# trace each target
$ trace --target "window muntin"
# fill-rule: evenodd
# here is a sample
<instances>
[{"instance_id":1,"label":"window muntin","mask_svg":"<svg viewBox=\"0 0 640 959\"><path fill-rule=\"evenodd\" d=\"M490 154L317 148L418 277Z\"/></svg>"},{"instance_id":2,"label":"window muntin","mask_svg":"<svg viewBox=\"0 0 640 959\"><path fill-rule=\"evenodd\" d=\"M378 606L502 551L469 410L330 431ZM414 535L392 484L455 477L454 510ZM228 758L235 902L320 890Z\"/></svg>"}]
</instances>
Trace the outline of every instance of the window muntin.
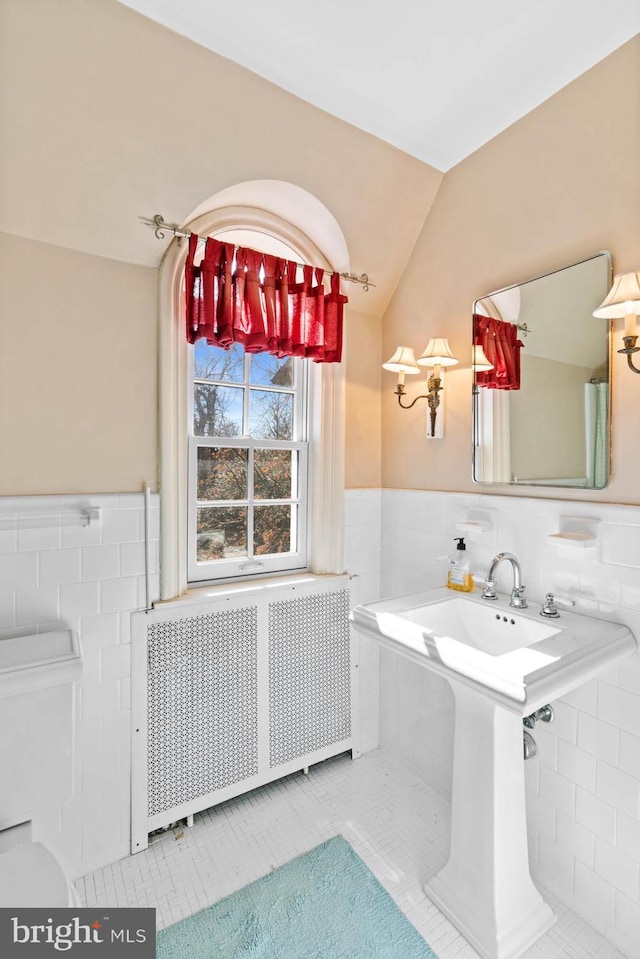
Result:
<instances>
[{"instance_id":1,"label":"window muntin","mask_svg":"<svg viewBox=\"0 0 640 959\"><path fill-rule=\"evenodd\" d=\"M280 359L269 354L246 354L237 343L228 351L198 341L191 349L190 399L188 564L190 582L306 568L308 443L306 390L307 371L303 361L290 357Z\"/></svg>"}]
</instances>

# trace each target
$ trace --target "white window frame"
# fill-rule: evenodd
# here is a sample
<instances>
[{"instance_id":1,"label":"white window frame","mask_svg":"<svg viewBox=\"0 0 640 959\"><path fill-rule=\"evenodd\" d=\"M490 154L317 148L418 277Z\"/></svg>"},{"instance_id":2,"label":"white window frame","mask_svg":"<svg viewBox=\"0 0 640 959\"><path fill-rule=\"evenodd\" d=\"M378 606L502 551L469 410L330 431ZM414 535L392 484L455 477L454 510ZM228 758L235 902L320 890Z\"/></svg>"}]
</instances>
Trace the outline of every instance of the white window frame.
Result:
<instances>
[{"instance_id":1,"label":"white window frame","mask_svg":"<svg viewBox=\"0 0 640 959\"><path fill-rule=\"evenodd\" d=\"M184 310L180 287L187 251L187 243L174 238L164 255L159 276L159 417L160 556L162 600L170 600L183 595L188 589L188 444L189 349L184 332ZM309 390L308 426L310 450L307 569L314 574L340 573L344 571L343 543L345 359L339 364L308 364ZM299 252L302 259L328 270L333 270L330 249L325 255L299 227L262 208L226 206L197 216L182 226L201 235L211 235L228 229L254 229L278 237Z\"/></svg>"},{"instance_id":2,"label":"white window frame","mask_svg":"<svg viewBox=\"0 0 640 959\"><path fill-rule=\"evenodd\" d=\"M293 397L294 440L259 439L246 435L234 437L200 436L193 433L194 347L188 349L189 361L189 408L188 527L188 581L191 586L225 579L307 569L308 491L308 468L309 450L307 420L308 410L307 394L308 390L307 363L297 358L293 358L294 388L275 389L250 382L250 361L247 354L243 355L243 383L235 381L223 382L219 384L244 389L243 420L247 423L250 388L288 393ZM198 449L206 446L242 448L248 450L248 494L245 505L253 505L253 456L256 449L277 449L297 451L295 474L293 478L294 496L285 500L267 500L258 502L263 506L291 503L295 508L292 514L292 538L297 549L281 554L273 554L229 560L220 559L207 562L197 562L196 555ZM247 536L249 553L253 530L250 509ZM226 506L245 506L244 501L225 501Z\"/></svg>"}]
</instances>

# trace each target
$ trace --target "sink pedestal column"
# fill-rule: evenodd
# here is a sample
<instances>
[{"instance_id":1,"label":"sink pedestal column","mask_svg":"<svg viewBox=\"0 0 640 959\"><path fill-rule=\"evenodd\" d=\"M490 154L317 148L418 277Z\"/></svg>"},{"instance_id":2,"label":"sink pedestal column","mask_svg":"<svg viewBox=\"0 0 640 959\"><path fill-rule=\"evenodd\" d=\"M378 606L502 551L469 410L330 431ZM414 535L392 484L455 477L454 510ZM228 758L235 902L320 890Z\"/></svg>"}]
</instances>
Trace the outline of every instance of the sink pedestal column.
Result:
<instances>
[{"instance_id":1,"label":"sink pedestal column","mask_svg":"<svg viewBox=\"0 0 640 959\"><path fill-rule=\"evenodd\" d=\"M529 873L526 827L522 717L453 679L451 683L455 698L455 726L450 857L445 867L426 884L424 891L485 959L517 959L535 940L552 926L556 918L535 887Z\"/></svg>"}]
</instances>

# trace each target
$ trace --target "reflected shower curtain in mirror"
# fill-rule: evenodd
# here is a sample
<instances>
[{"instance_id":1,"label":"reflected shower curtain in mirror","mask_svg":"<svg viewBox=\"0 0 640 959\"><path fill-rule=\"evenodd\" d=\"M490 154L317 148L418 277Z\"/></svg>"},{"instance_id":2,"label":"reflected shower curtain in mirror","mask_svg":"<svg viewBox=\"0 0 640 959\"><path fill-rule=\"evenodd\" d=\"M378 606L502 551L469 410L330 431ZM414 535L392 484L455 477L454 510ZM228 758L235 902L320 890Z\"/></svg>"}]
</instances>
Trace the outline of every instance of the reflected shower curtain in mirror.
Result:
<instances>
[{"instance_id":1,"label":"reflected shower curtain in mirror","mask_svg":"<svg viewBox=\"0 0 640 959\"><path fill-rule=\"evenodd\" d=\"M608 466L607 457L609 444L608 403L608 382L603 380L590 382L585 384L585 417L586 439L586 472L588 485L600 490L606 486L608 477Z\"/></svg>"},{"instance_id":2,"label":"reflected shower curtain in mirror","mask_svg":"<svg viewBox=\"0 0 640 959\"><path fill-rule=\"evenodd\" d=\"M195 262L199 237L191 233L185 266L186 338L190 344L204 337L209 344L227 349L239 342L248 353L269 352L279 357L294 356L312 359L316 362L340 362L342 349L343 308L348 298L340 293L340 276L336 273L329 274L329 292L324 288L324 270L249 249L207 237L203 258L199 264ZM303 275L298 279L300 267Z\"/></svg>"},{"instance_id":3,"label":"reflected shower curtain in mirror","mask_svg":"<svg viewBox=\"0 0 640 959\"><path fill-rule=\"evenodd\" d=\"M523 344L518 338L518 329L516 323L506 323L500 320L474 313L474 344L482 347L486 356L493 365L493 369L486 371L476 371L475 380L478 386L498 390L520 390L520 354Z\"/></svg>"}]
</instances>

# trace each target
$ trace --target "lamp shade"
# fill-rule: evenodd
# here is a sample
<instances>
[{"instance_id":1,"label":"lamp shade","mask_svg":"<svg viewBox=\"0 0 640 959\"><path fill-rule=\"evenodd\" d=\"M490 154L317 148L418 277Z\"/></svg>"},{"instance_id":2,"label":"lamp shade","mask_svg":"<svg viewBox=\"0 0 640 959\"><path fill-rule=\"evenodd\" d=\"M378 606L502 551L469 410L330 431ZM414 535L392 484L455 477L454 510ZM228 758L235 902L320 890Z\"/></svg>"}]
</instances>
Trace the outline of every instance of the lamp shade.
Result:
<instances>
[{"instance_id":1,"label":"lamp shade","mask_svg":"<svg viewBox=\"0 0 640 959\"><path fill-rule=\"evenodd\" d=\"M472 348L472 368L477 372L487 371L494 368L493 364L491 364L483 350L482 346L478 345L474 345Z\"/></svg>"},{"instance_id":2,"label":"lamp shade","mask_svg":"<svg viewBox=\"0 0 640 959\"><path fill-rule=\"evenodd\" d=\"M398 346L390 359L382 364L383 368L392 372L400 373L417 374L421 372L416 362L414 352L412 348L403 346Z\"/></svg>"},{"instance_id":3,"label":"lamp shade","mask_svg":"<svg viewBox=\"0 0 640 959\"><path fill-rule=\"evenodd\" d=\"M640 313L640 272L632 272L615 276L611 289L602 304L592 313L595 318L612 319L626 316L629 313Z\"/></svg>"},{"instance_id":4,"label":"lamp shade","mask_svg":"<svg viewBox=\"0 0 640 959\"><path fill-rule=\"evenodd\" d=\"M459 361L455 358L451 352L447 339L442 337L437 337L429 340L426 348L417 361L418 365L432 367L437 365L442 366L450 366L458 364Z\"/></svg>"}]
</instances>

